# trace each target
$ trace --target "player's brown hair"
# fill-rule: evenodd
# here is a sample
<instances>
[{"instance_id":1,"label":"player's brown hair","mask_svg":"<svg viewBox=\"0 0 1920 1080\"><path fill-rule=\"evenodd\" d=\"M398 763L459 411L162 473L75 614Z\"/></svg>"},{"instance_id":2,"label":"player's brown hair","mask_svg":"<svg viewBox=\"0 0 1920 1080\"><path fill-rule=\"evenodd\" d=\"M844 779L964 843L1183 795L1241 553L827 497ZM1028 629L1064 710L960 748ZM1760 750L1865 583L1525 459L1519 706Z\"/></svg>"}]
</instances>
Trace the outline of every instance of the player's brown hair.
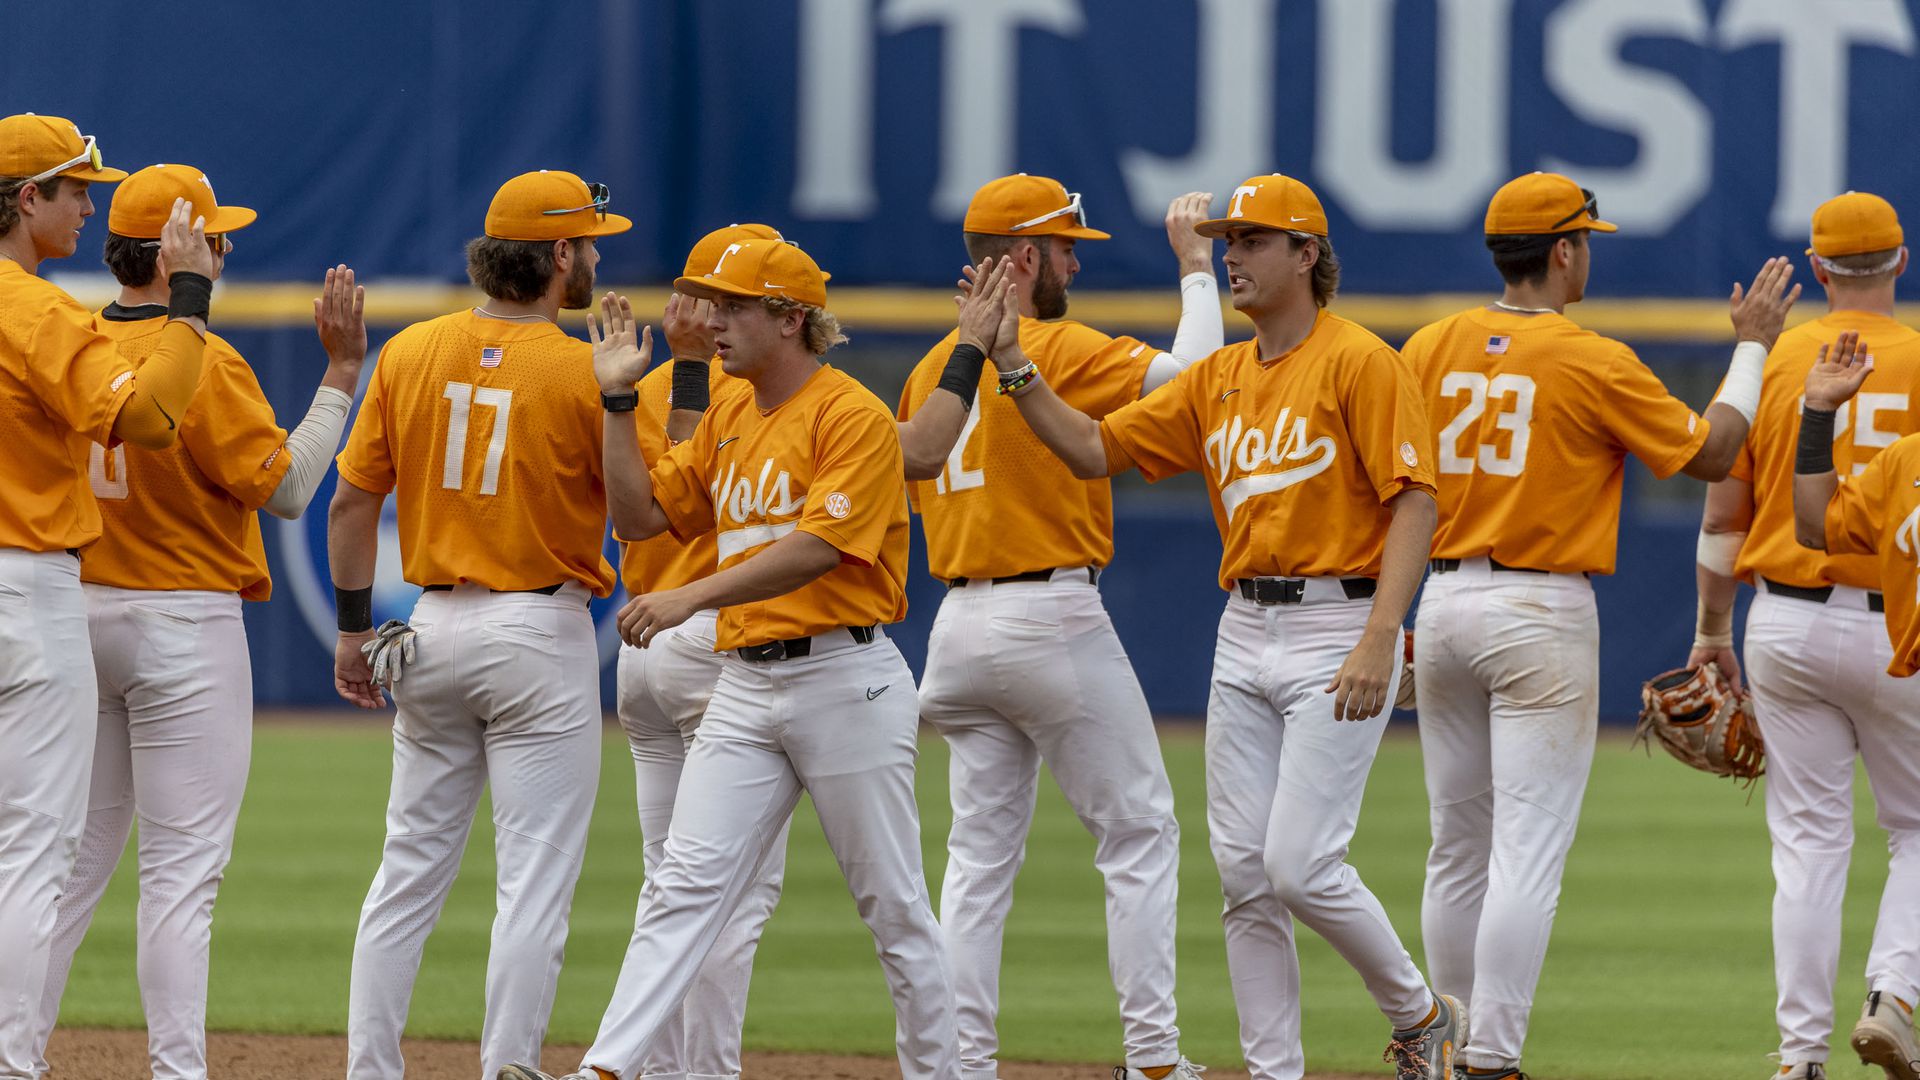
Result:
<instances>
[{"instance_id":1,"label":"player's brown hair","mask_svg":"<svg viewBox=\"0 0 1920 1080\"><path fill-rule=\"evenodd\" d=\"M812 355L822 356L836 346L848 342L848 337L843 333L836 317L825 309L803 304L791 298L766 296L760 298L763 306L770 315L777 319L794 310L802 310L806 313L802 331L803 344Z\"/></svg>"},{"instance_id":2,"label":"player's brown hair","mask_svg":"<svg viewBox=\"0 0 1920 1080\"><path fill-rule=\"evenodd\" d=\"M144 246L146 241L110 232L104 246L103 261L118 282L123 286L135 288L147 286L153 282L157 272L158 248Z\"/></svg>"},{"instance_id":3,"label":"player's brown hair","mask_svg":"<svg viewBox=\"0 0 1920 1080\"><path fill-rule=\"evenodd\" d=\"M29 181L27 177L0 177L0 237L10 233L19 222L19 195ZM66 177L57 176L35 183L42 197L50 199L57 198Z\"/></svg>"},{"instance_id":4,"label":"player's brown hair","mask_svg":"<svg viewBox=\"0 0 1920 1080\"><path fill-rule=\"evenodd\" d=\"M1298 251L1310 238L1318 243L1318 255L1312 270L1311 284L1312 294L1317 306L1323 308L1328 306L1337 293L1340 281L1340 262L1328 237L1312 234L1286 231L1291 251Z\"/></svg>"},{"instance_id":5,"label":"player's brown hair","mask_svg":"<svg viewBox=\"0 0 1920 1080\"><path fill-rule=\"evenodd\" d=\"M1868 270L1882 265L1895 258L1898 248L1891 248L1877 251L1830 257L1822 257L1822 261L1844 270ZM1830 285L1835 284L1853 288L1883 285L1895 277L1897 265L1892 268L1874 274L1840 275L1829 278Z\"/></svg>"},{"instance_id":6,"label":"player's brown hair","mask_svg":"<svg viewBox=\"0 0 1920 1080\"><path fill-rule=\"evenodd\" d=\"M962 235L970 259L976 266L989 257L999 259L1008 254L1017 243L1028 242L1034 244L1043 259L1050 253L1052 235L1018 236L969 232Z\"/></svg>"},{"instance_id":7,"label":"player's brown hair","mask_svg":"<svg viewBox=\"0 0 1920 1080\"><path fill-rule=\"evenodd\" d=\"M1545 280L1549 268L1553 247L1563 237L1577 246L1586 244L1589 230L1580 229L1559 233L1533 234L1487 234L1485 243L1502 278L1508 285L1537 284Z\"/></svg>"},{"instance_id":8,"label":"player's brown hair","mask_svg":"<svg viewBox=\"0 0 1920 1080\"><path fill-rule=\"evenodd\" d=\"M512 302L529 303L540 300L556 272L552 241L520 241L481 236L470 241L466 247L467 269L470 280L488 296ZM572 243L578 256L584 242L575 238Z\"/></svg>"}]
</instances>

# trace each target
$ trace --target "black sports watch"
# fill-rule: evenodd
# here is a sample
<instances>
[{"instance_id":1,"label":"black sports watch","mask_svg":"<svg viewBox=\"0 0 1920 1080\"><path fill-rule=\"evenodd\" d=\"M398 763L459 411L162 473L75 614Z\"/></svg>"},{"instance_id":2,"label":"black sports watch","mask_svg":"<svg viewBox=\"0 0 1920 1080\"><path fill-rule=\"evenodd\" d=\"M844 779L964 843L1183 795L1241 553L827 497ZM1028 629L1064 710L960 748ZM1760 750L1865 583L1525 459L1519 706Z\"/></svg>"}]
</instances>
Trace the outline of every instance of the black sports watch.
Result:
<instances>
[{"instance_id":1,"label":"black sports watch","mask_svg":"<svg viewBox=\"0 0 1920 1080\"><path fill-rule=\"evenodd\" d=\"M601 398L603 409L607 412L613 413L632 412L637 408L639 397L637 390L628 389L621 391L612 392L601 390Z\"/></svg>"}]
</instances>

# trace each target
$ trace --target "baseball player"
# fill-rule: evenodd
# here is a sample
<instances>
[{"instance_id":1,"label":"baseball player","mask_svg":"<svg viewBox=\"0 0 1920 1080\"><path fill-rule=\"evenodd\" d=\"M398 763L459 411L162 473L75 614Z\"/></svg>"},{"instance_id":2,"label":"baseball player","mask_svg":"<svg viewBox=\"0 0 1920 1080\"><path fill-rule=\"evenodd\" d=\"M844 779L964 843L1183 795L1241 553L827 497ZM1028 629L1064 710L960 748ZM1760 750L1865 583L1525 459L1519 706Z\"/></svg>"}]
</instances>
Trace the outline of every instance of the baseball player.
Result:
<instances>
[{"instance_id":1,"label":"baseball player","mask_svg":"<svg viewBox=\"0 0 1920 1080\"><path fill-rule=\"evenodd\" d=\"M618 713L632 752L646 876L655 877L673 817L673 806L691 742L719 677L725 654L715 651L716 609L709 608L657 633L647 649L623 645L618 662ZM762 931L780 895L788 827L783 823L756 875L690 985L683 1010L668 1017L647 1051L639 1076L669 1078L737 1077L740 1070L740 1043L754 954ZM710 301L676 293L670 300L661 326L675 359L671 365L658 365L639 382L635 428L645 460L659 461L671 444L688 441L706 412L752 395L752 385L711 362L715 352ZM684 544L670 532L625 544L621 570L627 593L635 596L681 588L713 573L719 557L712 533L690 537ZM781 240L778 230L757 223L714 230L695 244L686 261L686 277L696 277L715 265L730 244L742 240Z\"/></svg>"},{"instance_id":2,"label":"baseball player","mask_svg":"<svg viewBox=\"0 0 1920 1080\"><path fill-rule=\"evenodd\" d=\"M272 590L256 510L294 519L303 512L338 447L366 348L360 293L348 268L331 270L315 315L330 362L306 418L290 433L280 428L247 362L222 338L209 334L199 388L172 448L156 451L91 444L91 483L106 529L81 562L100 700L87 818L77 863L60 903L48 978L40 1003L37 1051L43 1058L73 958L139 815L138 973L155 1077L204 1080L206 988L213 902L230 850L248 769L254 698L242 600L266 601ZM233 243L228 237L256 220L253 209L219 205L203 172L185 165L156 165L136 172L119 186L112 201L104 260L122 286L119 298L100 313L97 326L136 361L151 355L165 329L171 290L158 239L177 198L205 221L217 281Z\"/></svg>"},{"instance_id":3,"label":"baseball player","mask_svg":"<svg viewBox=\"0 0 1920 1080\"><path fill-rule=\"evenodd\" d=\"M1678 472L1710 480L1725 476L1744 438L1759 390L1759 363L1792 302L1787 259L1767 262L1749 292L1734 288L1733 320L1739 342L1725 386L1703 418L1673 396L1626 345L1583 329L1564 315L1585 294L1593 233L1611 233L1591 194L1561 174L1531 173L1505 184L1492 197L1485 219L1486 242L1505 285L1501 297L1422 328L1403 346L1437 433L1438 517L1429 576L1416 618L1413 659L1433 837L1421 912L1428 970L1436 988L1465 1002L1474 1022L1461 1058L1467 1077L1517 1078L1526 1028L1591 763L1598 720L1598 622L1589 576L1614 571L1624 460L1631 453L1662 478Z\"/></svg>"},{"instance_id":4,"label":"baseball player","mask_svg":"<svg viewBox=\"0 0 1920 1080\"><path fill-rule=\"evenodd\" d=\"M818 265L797 246L770 238L730 242L707 273L677 279L676 290L711 300L715 346L726 373L749 381L754 393L714 404L689 441L672 448L648 472L635 442L608 440L609 479L651 502L642 529L620 533L631 540L668 531L682 540L714 532L718 571L682 587L635 597L621 613L621 635L643 649L699 611L719 609L714 645L728 655L685 764L665 851L645 886L636 925L608 1011L573 1080L632 1080L647 1049L674 1014L804 790L809 794L862 917L873 934L896 1008L898 1060L904 1077L949 1080L957 1076L952 996L922 870L914 777L918 704L911 672L881 627L904 615L908 527L899 438L886 407L856 381L818 359L841 340ZM631 385L644 369L625 302L608 299L601 351ZM502 1069L499 1080L546 1078L530 1064Z\"/></svg>"},{"instance_id":5,"label":"baseball player","mask_svg":"<svg viewBox=\"0 0 1920 1080\"><path fill-rule=\"evenodd\" d=\"M1866 767L1880 824L1891 835L1889 873L1866 970L1869 999L1853 1035L1854 1048L1869 1062L1920 1060L1906 1017L1920 984L1920 798L1920 725L1911 686L1886 673L1896 659L1880 618L1903 588L1882 574L1885 563L1834 538L1826 553L1801 547L1794 538L1795 448L1804 394L1808 411L1817 406L1807 382L1818 355L1846 331L1856 331L1873 364L1857 391L1820 408L1837 409L1826 454L1843 475L1865 482L1864 472L1900 437L1920 429L1911 396L1920 370L1920 334L1894 321L1895 281L1907 265L1903 231L1892 205L1872 194L1849 192L1822 204L1812 217L1811 269L1829 297L1827 314L1783 334L1766 361L1759 416L1731 479L1713 486L1708 495L1699 547L1700 621L1689 667L1713 660L1737 679L1740 669L1732 647L1732 616L1738 579L1757 589L1746 623L1746 675L1767 752L1766 802L1775 882L1773 932L1781 1070L1796 1080L1823 1075L1835 1016L1833 993L1839 960L1842 904L1854 832L1852 790L1857 756ZM1889 1074L1913 1080L1915 1065Z\"/></svg>"},{"instance_id":6,"label":"baseball player","mask_svg":"<svg viewBox=\"0 0 1920 1080\"><path fill-rule=\"evenodd\" d=\"M401 1077L400 1042L421 950L452 885L482 787L491 786L496 836L498 908L489 956L481 1052L484 1075L538 1052L548 1019L597 783L601 716L597 653L587 599L611 594L616 577L600 552L610 506L601 464L603 423L589 346L557 327L558 312L590 304L598 237L626 232L632 222L607 210L608 192L567 172L542 170L509 179L491 200L483 236L467 245L469 275L487 297L480 306L406 328L385 345L343 453L329 524L329 554L340 615L334 679L343 698L368 709L384 705L381 682L390 681L395 703L393 776L383 856L361 914L352 963L347 1075L354 1080ZM370 612L379 512L388 492L397 492L404 577L425 590L409 621L374 632ZM615 527L635 533L615 506Z\"/></svg>"},{"instance_id":7,"label":"baseball player","mask_svg":"<svg viewBox=\"0 0 1920 1080\"><path fill-rule=\"evenodd\" d=\"M1339 269L1319 199L1298 179L1265 174L1235 189L1226 216L1198 223L1201 234L1226 237L1225 261L1232 303L1253 320L1257 339L1220 350L1177 375L1167 386L1096 421L1064 401L1003 331L993 356L1000 382L1040 439L1082 479L1138 468L1150 481L1190 470L1204 474L1224 547L1219 580L1229 596L1219 627L1208 714L1207 761L1210 838L1222 879L1228 959L1248 1069L1261 1080L1299 1080L1304 1069L1293 917L1323 935L1359 973L1393 1029L1387 1052L1401 1080L1450 1078L1468 1020L1457 1000L1430 990L1378 903L1345 860L1370 768L1401 673L1402 619L1424 570L1434 518L1432 439L1411 373L1390 346L1326 309L1338 287Z\"/></svg>"},{"instance_id":8,"label":"baseball player","mask_svg":"<svg viewBox=\"0 0 1920 1080\"><path fill-rule=\"evenodd\" d=\"M1111 495L1107 477L1078 481L1020 419L1013 400L993 392L982 360L996 349L997 318L986 323L984 341L950 332L918 365L903 392L898 415L911 424L941 388L962 393L969 410L960 441L920 469L908 454L909 489L926 531L930 570L950 589L932 628L920 712L949 743L953 818L940 918L955 989L962 1076L989 1080L996 1075L998 986L1003 932L1034 811L1042 759L1096 842L1095 864L1105 877L1110 965L1123 1025L1126 1080L1193 1074L1180 1055L1174 993L1178 842L1172 795L1147 703L1094 584L1113 555ZM976 192L963 224L969 257L1015 285L1018 344L1069 404L1096 419L1142 396L1224 342L1210 240L1193 231L1212 197L1201 193L1174 200L1166 223L1181 270L1182 317L1171 354L1129 337L1114 338L1063 316L1078 243L1110 235L1088 227L1078 199L1055 180L1021 174L993 181Z\"/></svg>"},{"instance_id":9,"label":"baseball player","mask_svg":"<svg viewBox=\"0 0 1920 1080\"><path fill-rule=\"evenodd\" d=\"M0 428L7 440L7 466L0 487L0 747L0 963L0 1079L21 1080L37 1075L37 1033L59 901L73 867L85 821L99 699L78 557L102 532L101 515L88 484L88 441L158 450L172 445L200 380L215 261L190 203L173 202L160 235L160 255L169 269L168 316L143 364L95 325L93 315L61 289L37 275L44 262L73 255L84 220L94 212L89 185L125 179L126 172L105 167L96 140L65 119L24 114L0 119Z\"/></svg>"}]
</instances>

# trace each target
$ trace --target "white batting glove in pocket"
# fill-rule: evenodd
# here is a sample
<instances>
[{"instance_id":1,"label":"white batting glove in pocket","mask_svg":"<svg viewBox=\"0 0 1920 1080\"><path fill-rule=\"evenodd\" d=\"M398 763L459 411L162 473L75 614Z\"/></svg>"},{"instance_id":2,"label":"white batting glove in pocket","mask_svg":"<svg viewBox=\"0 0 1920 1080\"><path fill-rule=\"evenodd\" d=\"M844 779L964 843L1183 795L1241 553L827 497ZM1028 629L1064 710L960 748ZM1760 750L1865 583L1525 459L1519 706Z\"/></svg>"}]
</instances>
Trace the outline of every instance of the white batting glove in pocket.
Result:
<instances>
[{"instance_id":1,"label":"white batting glove in pocket","mask_svg":"<svg viewBox=\"0 0 1920 1080\"><path fill-rule=\"evenodd\" d=\"M415 661L417 633L404 620L392 619L382 624L376 631L374 638L362 645L362 651L368 660L373 684L390 689L402 679L405 668Z\"/></svg>"}]
</instances>

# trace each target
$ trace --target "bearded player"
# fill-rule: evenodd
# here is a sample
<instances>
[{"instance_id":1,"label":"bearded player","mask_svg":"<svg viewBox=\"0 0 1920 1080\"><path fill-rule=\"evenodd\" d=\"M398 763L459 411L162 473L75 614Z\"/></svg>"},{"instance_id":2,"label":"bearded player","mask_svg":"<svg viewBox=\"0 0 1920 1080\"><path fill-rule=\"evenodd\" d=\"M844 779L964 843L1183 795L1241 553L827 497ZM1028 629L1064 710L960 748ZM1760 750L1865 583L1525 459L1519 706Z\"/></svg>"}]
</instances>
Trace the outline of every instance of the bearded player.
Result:
<instances>
[{"instance_id":1,"label":"bearded player","mask_svg":"<svg viewBox=\"0 0 1920 1080\"><path fill-rule=\"evenodd\" d=\"M1418 330L1401 351L1418 378L1438 439L1438 516L1431 569L1416 619L1414 654L1421 739L1433 834L1422 908L1428 970L1437 988L1464 1001L1473 1016L1472 1038L1461 1053L1465 1077L1518 1078L1523 1043L1594 750L1599 704L1599 628L1590 577L1614 571L1624 460L1632 453L1662 479L1677 472L1708 480L1725 477L1743 440L1759 394L1759 362L1795 298L1787 259L1769 261L1746 293L1734 288L1732 318L1739 342L1725 385L1703 418L1673 396L1626 345L1580 328L1565 312L1585 296L1594 235L1616 230L1600 218L1594 196L1563 175L1538 172L1519 177L1495 192L1485 218L1486 242L1505 287L1501 297Z\"/></svg>"},{"instance_id":2,"label":"bearded player","mask_svg":"<svg viewBox=\"0 0 1920 1080\"><path fill-rule=\"evenodd\" d=\"M1796 446L1803 414L1817 411L1807 383L1819 356L1849 331L1873 363L1854 392L1817 406L1834 412L1827 453L1852 492L1896 438L1920 430L1912 396L1920 373L1920 335L1895 320L1895 282L1908 263L1903 232L1894 208L1879 196L1850 191L1822 204L1814 213L1809 253L1813 274L1827 292L1828 313L1783 334L1766 361L1759 415L1732 477L1709 490L1699 546L1700 622L1689 666L1712 661L1737 678L1741 670L1731 643L1736 582L1746 580L1758 590L1745 622L1746 677L1767 751L1766 801L1775 885L1772 920L1781 1073L1794 1080L1824 1075L1835 1014L1833 995L1840 954L1843 898L1855 829L1853 787L1857 760L1866 768L1880 825L1889 833L1890 862L1866 967L1867 996L1851 1044L1869 1063L1920 1061L1910 1022L1920 974L1920 728L1911 684L1895 677L1896 655L1888 633L1896 584L1882 576L1886 562L1852 546L1802 547L1794 536ZM1913 1080L1915 1064L1888 1073Z\"/></svg>"},{"instance_id":3,"label":"bearded player","mask_svg":"<svg viewBox=\"0 0 1920 1080\"><path fill-rule=\"evenodd\" d=\"M1345 859L1401 668L1401 622L1424 570L1434 518L1431 433L1411 373L1394 351L1369 332L1327 310L1340 278L1323 209L1307 186L1287 176L1254 176L1234 191L1225 217L1198 223L1201 234L1226 237L1225 262L1233 305L1253 320L1256 340L1226 347L1188 368L1160 390L1097 421L1069 405L1017 348L997 351L998 382L1042 441L1082 479L1138 468L1150 481L1193 470L1204 474L1223 544L1220 583L1229 596L1219 627L1207 723L1209 836L1222 879L1228 960L1248 1068L1260 1080L1299 1080L1304 1071L1294 917L1321 935L1354 967L1393 1028L1386 1054L1402 1080L1450 1080L1468 1018L1452 997L1430 991L1382 908Z\"/></svg>"}]
</instances>

